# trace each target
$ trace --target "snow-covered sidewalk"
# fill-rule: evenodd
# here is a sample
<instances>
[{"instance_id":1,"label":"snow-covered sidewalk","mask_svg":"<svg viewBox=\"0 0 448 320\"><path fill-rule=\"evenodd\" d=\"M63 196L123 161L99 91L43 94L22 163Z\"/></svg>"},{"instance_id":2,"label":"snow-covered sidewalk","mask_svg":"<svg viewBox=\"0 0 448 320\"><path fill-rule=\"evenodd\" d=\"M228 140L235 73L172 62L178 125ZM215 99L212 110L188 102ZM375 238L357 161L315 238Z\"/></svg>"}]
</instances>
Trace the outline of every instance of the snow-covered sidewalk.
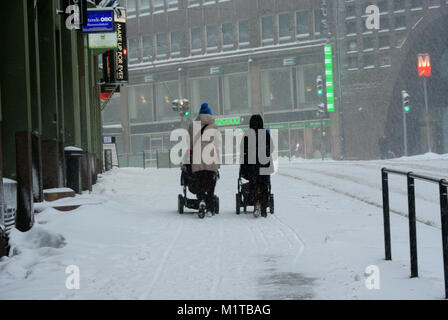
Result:
<instances>
[{"instance_id":1,"label":"snow-covered sidewalk","mask_svg":"<svg viewBox=\"0 0 448 320\"><path fill-rule=\"evenodd\" d=\"M379 168L386 163L395 166L426 166L425 171L437 174L448 169L445 158L410 159L393 162L333 162L301 161L280 164L280 172L272 178L276 209L275 215L256 219L251 215L235 215L235 198L238 170L235 166L223 166L216 191L220 198L220 215L202 220L192 213L177 214L177 195L180 191L179 169L116 169L102 176L93 193L76 197L91 204L65 214L49 208L36 215L36 225L30 232L23 234L15 230L12 235L13 255L0 260L0 299L434 299L443 298L443 281L441 235L437 224L418 223L420 279L409 279L409 251L407 218L396 214L391 215L393 262L384 261L382 209L368 202L381 202L380 177ZM420 209L421 218L439 223L437 193L424 189ZM365 270L368 265L377 265L380 271L381 290L368 290L365 285ZM80 269L80 290L66 289L66 268L72 264ZM403 211L401 202L407 198L400 190L406 187L399 182L392 187L392 207Z\"/></svg>"}]
</instances>

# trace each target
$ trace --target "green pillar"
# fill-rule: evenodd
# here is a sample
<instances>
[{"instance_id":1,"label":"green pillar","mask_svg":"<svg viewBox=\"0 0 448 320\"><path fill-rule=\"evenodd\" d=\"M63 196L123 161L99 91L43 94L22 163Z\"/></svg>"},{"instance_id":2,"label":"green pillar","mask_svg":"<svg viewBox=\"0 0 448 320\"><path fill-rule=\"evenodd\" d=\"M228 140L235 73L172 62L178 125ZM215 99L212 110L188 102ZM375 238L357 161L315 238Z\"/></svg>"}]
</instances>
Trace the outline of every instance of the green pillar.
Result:
<instances>
[{"instance_id":1,"label":"green pillar","mask_svg":"<svg viewBox=\"0 0 448 320\"><path fill-rule=\"evenodd\" d=\"M54 0L48 0L46 1L40 1L38 7L38 20L40 37L39 38L40 83L41 99L41 112L42 130L41 135L42 143L42 159L43 187L47 189L61 187L63 186L63 159L61 159L61 153L60 146L62 139L60 132L63 122L59 108L63 109L60 100L63 96L61 91L62 85L59 81L62 81L62 77L58 74L60 59L58 49L60 41L56 27L60 19L56 14L56 6Z\"/></svg>"},{"instance_id":2,"label":"green pillar","mask_svg":"<svg viewBox=\"0 0 448 320\"><path fill-rule=\"evenodd\" d=\"M62 56L63 86L64 116L64 130L65 146L74 146L81 147L81 127L80 114L81 110L80 105L79 67L78 63L77 38L77 32L65 29L61 24L62 51L61 49Z\"/></svg>"},{"instance_id":3,"label":"green pillar","mask_svg":"<svg viewBox=\"0 0 448 320\"><path fill-rule=\"evenodd\" d=\"M0 74L2 86L2 105L3 133L2 137L3 143L3 170L4 177L12 178L16 179L15 132L25 131L30 132L32 131L30 76L28 23L27 0L17 0L4 2L0 11L0 22L2 26L2 30L8 30L4 32L2 42L8 44L8 50L1 50L2 70Z\"/></svg>"}]
</instances>

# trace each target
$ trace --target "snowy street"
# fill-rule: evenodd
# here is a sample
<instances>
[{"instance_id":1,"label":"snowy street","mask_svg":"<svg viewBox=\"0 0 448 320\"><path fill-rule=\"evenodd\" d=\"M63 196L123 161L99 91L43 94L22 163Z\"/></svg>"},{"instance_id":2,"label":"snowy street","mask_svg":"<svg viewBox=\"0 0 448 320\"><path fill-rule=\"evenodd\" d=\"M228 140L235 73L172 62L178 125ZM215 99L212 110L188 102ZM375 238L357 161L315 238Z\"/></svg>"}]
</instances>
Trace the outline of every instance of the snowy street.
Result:
<instances>
[{"instance_id":1,"label":"snowy street","mask_svg":"<svg viewBox=\"0 0 448 320\"><path fill-rule=\"evenodd\" d=\"M448 170L448 156L426 155L385 161L281 161L279 173L272 178L276 214L256 219L250 214L235 215L235 200L238 166L222 166L216 192L220 199L220 214L203 220L189 210L183 215L177 214L177 196L181 191L179 169L116 169L102 175L91 194L85 193L75 199L63 199L58 202L76 201L86 203L78 209L65 213L49 208L35 215L36 223L32 230L24 234L14 230L11 240L12 248L10 256L0 259L0 299L440 299L444 298L439 199L437 186L421 182L416 182L418 252L420 278L410 279L406 185L405 178L390 176L392 247L392 261L384 261L384 245L380 169L384 166L446 178ZM365 270L371 264L380 267L380 290L367 290ZM72 264L80 269L80 290L66 289L66 268Z\"/></svg>"}]
</instances>

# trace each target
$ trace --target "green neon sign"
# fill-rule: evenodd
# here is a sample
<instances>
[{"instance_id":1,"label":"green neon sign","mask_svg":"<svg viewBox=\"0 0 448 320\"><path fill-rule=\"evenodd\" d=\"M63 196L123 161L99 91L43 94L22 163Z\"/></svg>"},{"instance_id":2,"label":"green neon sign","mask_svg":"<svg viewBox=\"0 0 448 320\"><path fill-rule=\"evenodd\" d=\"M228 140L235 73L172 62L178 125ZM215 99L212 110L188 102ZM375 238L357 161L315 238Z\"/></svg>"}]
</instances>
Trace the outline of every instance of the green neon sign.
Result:
<instances>
[{"instance_id":1,"label":"green neon sign","mask_svg":"<svg viewBox=\"0 0 448 320\"><path fill-rule=\"evenodd\" d=\"M327 100L327 111L330 112L335 112L334 91L333 69L332 46L333 45L329 44L324 46L325 54L325 72L326 78Z\"/></svg>"},{"instance_id":2,"label":"green neon sign","mask_svg":"<svg viewBox=\"0 0 448 320\"><path fill-rule=\"evenodd\" d=\"M215 124L218 126L232 126L239 125L240 123L240 117L235 117L233 118L227 118L215 119Z\"/></svg>"}]
</instances>

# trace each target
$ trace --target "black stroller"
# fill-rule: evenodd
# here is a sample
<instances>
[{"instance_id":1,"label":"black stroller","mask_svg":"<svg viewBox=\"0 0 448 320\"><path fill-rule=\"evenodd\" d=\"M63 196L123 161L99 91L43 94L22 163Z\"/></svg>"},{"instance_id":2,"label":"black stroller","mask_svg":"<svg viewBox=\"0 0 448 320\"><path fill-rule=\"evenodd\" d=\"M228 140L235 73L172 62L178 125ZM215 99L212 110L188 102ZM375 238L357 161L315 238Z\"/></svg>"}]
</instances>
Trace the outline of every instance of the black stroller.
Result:
<instances>
[{"instance_id":1,"label":"black stroller","mask_svg":"<svg viewBox=\"0 0 448 320\"><path fill-rule=\"evenodd\" d=\"M178 195L178 210L179 214L184 214L184 208L187 208L195 210L199 210L199 218L203 219L205 216L205 211L200 209L200 203L199 199L190 199L187 197L187 193L189 190L191 194L197 195L199 190L198 181L194 174L192 172L191 164L183 164L181 167L181 186L183 186L183 195L181 194ZM219 197L214 195L212 203L212 208L209 210L214 214L219 214ZM219 179L219 171L214 177L216 181Z\"/></svg>"},{"instance_id":2,"label":"black stroller","mask_svg":"<svg viewBox=\"0 0 448 320\"><path fill-rule=\"evenodd\" d=\"M241 172L241 168L240 168L238 180L238 192L236 195L236 213L238 216L241 212L242 207L245 213L247 213L247 206L255 206L256 193L255 195L256 190L250 190L250 182L243 183L243 178ZM271 184L269 179L267 183L267 189L268 195L267 208L269 208L269 212L274 215L274 196L271 192Z\"/></svg>"}]
</instances>

